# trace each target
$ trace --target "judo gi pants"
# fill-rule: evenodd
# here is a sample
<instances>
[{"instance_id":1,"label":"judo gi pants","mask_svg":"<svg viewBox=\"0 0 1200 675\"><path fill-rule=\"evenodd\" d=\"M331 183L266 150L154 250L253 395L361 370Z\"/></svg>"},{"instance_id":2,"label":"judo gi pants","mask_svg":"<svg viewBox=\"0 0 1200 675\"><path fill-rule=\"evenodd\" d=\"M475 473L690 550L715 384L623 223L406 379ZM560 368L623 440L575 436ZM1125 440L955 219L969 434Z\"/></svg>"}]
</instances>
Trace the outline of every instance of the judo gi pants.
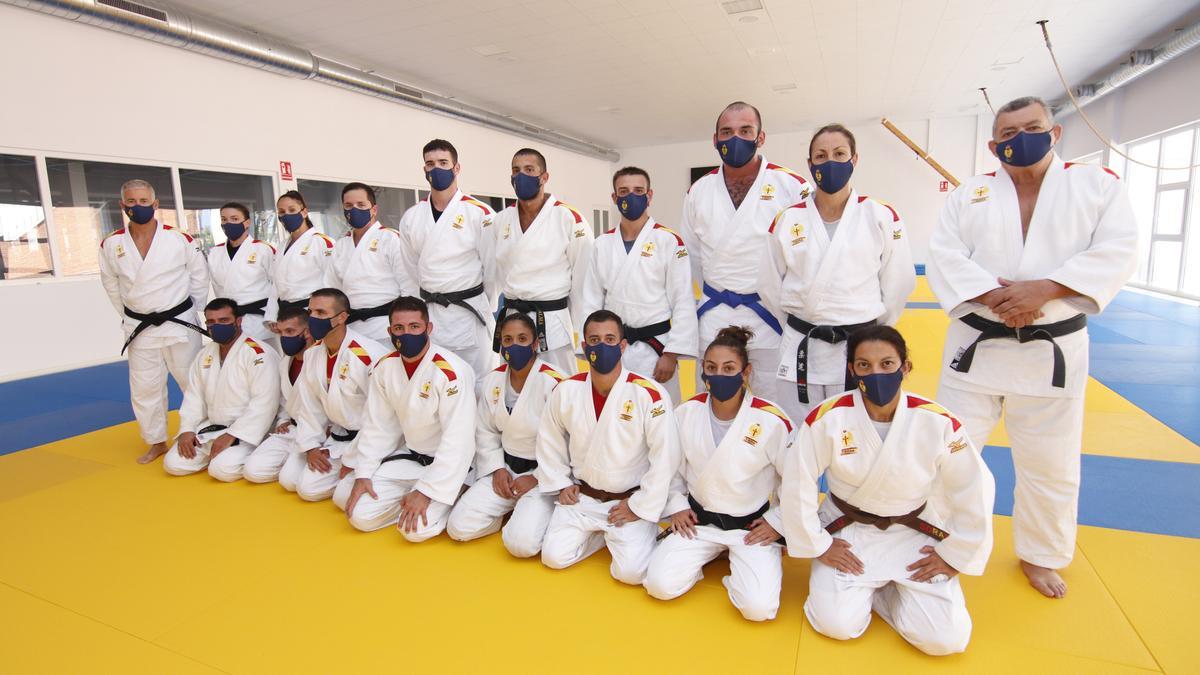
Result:
<instances>
[{"instance_id":1,"label":"judo gi pants","mask_svg":"<svg viewBox=\"0 0 1200 675\"><path fill-rule=\"evenodd\" d=\"M507 499L495 493L490 474L477 480L459 499L450 514L446 529L449 536L457 541L467 541L488 535L502 529L502 540L506 548L512 555L522 558L533 557L539 553L555 507L554 496L539 492L536 486L518 499ZM507 524L501 528L503 517L512 512ZM515 479L528 474L516 474Z\"/></svg>"},{"instance_id":2,"label":"judo gi pants","mask_svg":"<svg viewBox=\"0 0 1200 675\"><path fill-rule=\"evenodd\" d=\"M844 383L833 385L809 384L807 388L809 403L800 403L795 383L787 380L778 379L778 386L780 390L780 398L775 401L796 425L802 423L812 409L828 398L844 393L846 389Z\"/></svg>"},{"instance_id":3,"label":"judo gi pants","mask_svg":"<svg viewBox=\"0 0 1200 675\"><path fill-rule=\"evenodd\" d=\"M331 497L340 480L339 474L342 467L341 456L352 441L343 442L328 438L322 447L330 450L330 461L332 468L327 472L316 471L307 466L307 451L302 449L288 456L279 472L279 482L286 490L295 492L305 501L322 501Z\"/></svg>"},{"instance_id":4,"label":"judo gi pants","mask_svg":"<svg viewBox=\"0 0 1200 675\"><path fill-rule=\"evenodd\" d=\"M182 390L186 391L188 380L188 369L202 346L199 333L189 330L186 340L160 347L140 347L137 339L128 347L129 378L132 407L143 441L150 445L168 441L167 426L168 396L167 378L169 372Z\"/></svg>"},{"instance_id":5,"label":"judo gi pants","mask_svg":"<svg viewBox=\"0 0 1200 675\"><path fill-rule=\"evenodd\" d=\"M419 479L400 479L377 475L372 480L372 487L377 497L365 494L360 497L350 517L351 525L361 531L368 532L397 524L403 497L412 491ZM405 539L413 543L421 542L436 536L445 530L451 506L432 499L426 510L426 520L418 519L417 529L413 532L401 532ZM352 472L339 481L332 495L334 504L344 511L355 481L355 477Z\"/></svg>"},{"instance_id":6,"label":"judo gi pants","mask_svg":"<svg viewBox=\"0 0 1200 675\"><path fill-rule=\"evenodd\" d=\"M962 422L975 447L982 451L989 435L1002 416L1010 440L1015 474L1013 525L1015 551L1020 560L1051 569L1061 569L1071 562L1075 548L1080 480L1084 398L1061 398L981 394L956 388L943 382L939 389L938 401Z\"/></svg>"},{"instance_id":7,"label":"judo gi pants","mask_svg":"<svg viewBox=\"0 0 1200 675\"><path fill-rule=\"evenodd\" d=\"M607 521L610 510L620 502L613 500L601 502L581 493L578 503L571 505L556 505L547 530L541 553L542 562L550 568L561 569L575 564L607 546L612 558L610 572L616 580L632 585L642 585L659 531L657 524L641 519L618 526L610 525Z\"/></svg>"},{"instance_id":8,"label":"judo gi pants","mask_svg":"<svg viewBox=\"0 0 1200 675\"><path fill-rule=\"evenodd\" d=\"M622 364L625 369L641 374L648 378L653 379L655 367L660 357L649 345L642 342L630 343L622 356ZM681 402L681 395L679 377L679 368L667 383L660 383L667 390L673 403L677 404Z\"/></svg>"},{"instance_id":9,"label":"judo gi pants","mask_svg":"<svg viewBox=\"0 0 1200 675\"><path fill-rule=\"evenodd\" d=\"M202 441L197 447L193 458L185 458L180 454L177 443L172 445L164 457L163 468L169 475L180 476L193 474L206 468L212 477L225 482L232 482L242 478L243 470L247 457L254 451L255 447L243 441L224 450L214 458L210 458L212 444L222 433L210 433L201 437Z\"/></svg>"},{"instance_id":10,"label":"judo gi pants","mask_svg":"<svg viewBox=\"0 0 1200 675\"><path fill-rule=\"evenodd\" d=\"M775 619L779 607L782 582L782 546L774 543L766 545L743 543L748 530L723 530L714 526L696 526L696 537L691 539L675 533L668 535L653 552L643 585L651 596L663 600L674 599L689 591L703 576L702 568L723 552L728 550L731 573L722 580L732 603L747 620L764 621Z\"/></svg>"},{"instance_id":11,"label":"judo gi pants","mask_svg":"<svg viewBox=\"0 0 1200 675\"><path fill-rule=\"evenodd\" d=\"M569 377L579 372L579 366L574 347L570 346L566 346L542 352L536 352L535 356L541 359L547 363L558 372L564 376ZM482 380L481 376L476 379Z\"/></svg>"},{"instance_id":12,"label":"judo gi pants","mask_svg":"<svg viewBox=\"0 0 1200 675\"><path fill-rule=\"evenodd\" d=\"M247 459L243 471L243 476L247 481L257 483L266 483L278 480L283 467L291 455L301 453L294 441L295 435L294 423L284 434L272 433L253 451ZM295 487L294 482L289 490L294 491Z\"/></svg>"}]
</instances>

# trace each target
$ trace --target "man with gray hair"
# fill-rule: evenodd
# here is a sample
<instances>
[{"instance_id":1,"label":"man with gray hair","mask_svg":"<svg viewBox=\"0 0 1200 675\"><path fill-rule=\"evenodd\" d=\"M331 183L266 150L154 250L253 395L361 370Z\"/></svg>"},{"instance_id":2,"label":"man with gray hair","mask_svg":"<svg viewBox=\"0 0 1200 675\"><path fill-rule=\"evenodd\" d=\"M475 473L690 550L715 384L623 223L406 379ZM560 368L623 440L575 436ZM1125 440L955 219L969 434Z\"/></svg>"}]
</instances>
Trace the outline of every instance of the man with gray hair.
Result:
<instances>
[{"instance_id":1,"label":"man with gray hair","mask_svg":"<svg viewBox=\"0 0 1200 675\"><path fill-rule=\"evenodd\" d=\"M209 290L209 273L204 256L191 236L156 220L159 203L153 186L144 180L130 180L121 187L121 205L129 224L107 236L101 243L99 263L102 284L117 313L122 317L125 340L122 353L128 351L131 403L143 440L151 447L138 459L139 463L148 463L167 452L167 376L169 371L182 389L187 390L188 368L201 347L199 313L206 303Z\"/></svg>"},{"instance_id":2,"label":"man with gray hair","mask_svg":"<svg viewBox=\"0 0 1200 675\"><path fill-rule=\"evenodd\" d=\"M981 449L1003 414L1011 446L1016 478L1013 515L1014 547L1030 584L1047 597L1063 598L1067 586L1058 571L1070 564L1075 545L1085 387L1088 379L1088 339L1086 315L1100 313L1136 269L1137 228L1126 191L1116 174L1102 166L1065 163L1052 150L1063 134L1043 100L1024 96L999 108L988 149L1000 160L1002 170L968 179L948 197L929 245L928 277L932 288L952 320L947 331L938 400L963 422L974 446Z\"/></svg>"}]
</instances>

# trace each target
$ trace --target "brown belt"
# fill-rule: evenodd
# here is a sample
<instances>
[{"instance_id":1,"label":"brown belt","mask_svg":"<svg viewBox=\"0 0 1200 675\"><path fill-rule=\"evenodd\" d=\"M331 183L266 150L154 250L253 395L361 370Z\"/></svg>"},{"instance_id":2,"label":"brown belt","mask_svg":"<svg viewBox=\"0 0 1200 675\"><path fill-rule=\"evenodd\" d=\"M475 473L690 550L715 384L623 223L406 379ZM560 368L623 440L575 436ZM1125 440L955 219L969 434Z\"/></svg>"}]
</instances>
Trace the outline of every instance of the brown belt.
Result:
<instances>
[{"instance_id":1,"label":"brown belt","mask_svg":"<svg viewBox=\"0 0 1200 675\"><path fill-rule=\"evenodd\" d=\"M579 484L580 492L585 495L602 502L606 501L621 500L627 499L636 492L639 488L635 487L623 492L610 492L598 489L593 487L581 480Z\"/></svg>"},{"instance_id":2,"label":"brown belt","mask_svg":"<svg viewBox=\"0 0 1200 675\"><path fill-rule=\"evenodd\" d=\"M925 503L909 513L890 517L880 516L861 510L838 497L830 491L828 495L833 502L844 514L827 525L824 529L830 534L834 534L854 522L872 525L884 531L894 524L903 525L927 535L939 541L944 540L950 536L947 532L918 517L925 508Z\"/></svg>"}]
</instances>

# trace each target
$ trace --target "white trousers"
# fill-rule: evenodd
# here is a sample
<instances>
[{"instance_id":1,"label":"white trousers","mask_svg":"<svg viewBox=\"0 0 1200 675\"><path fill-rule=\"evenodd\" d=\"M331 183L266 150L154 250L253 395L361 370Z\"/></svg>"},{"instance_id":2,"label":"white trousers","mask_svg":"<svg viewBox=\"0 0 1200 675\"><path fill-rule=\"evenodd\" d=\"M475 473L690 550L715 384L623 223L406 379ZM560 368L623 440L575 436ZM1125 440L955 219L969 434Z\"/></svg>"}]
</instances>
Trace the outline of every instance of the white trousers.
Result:
<instances>
[{"instance_id":1,"label":"white trousers","mask_svg":"<svg viewBox=\"0 0 1200 675\"><path fill-rule=\"evenodd\" d=\"M315 471L307 466L307 453L302 451L288 456L279 473L279 482L286 490L295 492L305 501L322 501L331 497L339 481L339 473L342 467L341 459L330 458L331 469L324 473Z\"/></svg>"},{"instance_id":2,"label":"white trousers","mask_svg":"<svg viewBox=\"0 0 1200 675\"><path fill-rule=\"evenodd\" d=\"M640 585L644 580L659 530L657 524L641 519L618 526L610 525L607 521L610 510L620 502L614 500L601 502L588 496L580 494L578 503L571 505L556 505L544 539L541 557L546 566L556 569L566 568L588 557L607 545L612 558L610 571L614 579L630 585Z\"/></svg>"},{"instance_id":3,"label":"white trousers","mask_svg":"<svg viewBox=\"0 0 1200 675\"><path fill-rule=\"evenodd\" d=\"M267 327L263 316L256 314L247 314L242 316L242 330L244 335L252 338L263 346L268 346L275 350L276 354L281 354L278 336L270 331Z\"/></svg>"},{"instance_id":4,"label":"white trousers","mask_svg":"<svg viewBox=\"0 0 1200 675\"><path fill-rule=\"evenodd\" d=\"M163 467L168 474L176 476L190 475L206 468L212 477L225 482L232 482L242 478L243 470L247 457L255 450L255 446L249 445L243 441L226 449L210 460L211 444L220 436L222 431L203 435L193 458L185 458L179 453L178 444L172 444L164 458Z\"/></svg>"},{"instance_id":5,"label":"white trousers","mask_svg":"<svg viewBox=\"0 0 1200 675\"><path fill-rule=\"evenodd\" d=\"M533 557L539 553L555 506L554 496L539 492L536 487L515 500L502 497L494 491L490 474L477 480L460 498L450 514L446 528L448 536L459 541L467 541L489 535L499 530L504 516L513 513L502 529L502 540L506 548L512 555L522 558ZM528 474L516 474L515 479Z\"/></svg>"},{"instance_id":6,"label":"white trousers","mask_svg":"<svg viewBox=\"0 0 1200 675\"><path fill-rule=\"evenodd\" d=\"M266 483L276 481L280 476L281 470L290 457L301 452L295 441L295 425L293 424L285 434L271 433L250 455L246 460L242 476L248 481L256 483ZM293 492L295 487L293 482L292 488Z\"/></svg>"},{"instance_id":7,"label":"white trousers","mask_svg":"<svg viewBox=\"0 0 1200 675\"><path fill-rule=\"evenodd\" d=\"M746 530L725 531L713 526L697 526L695 538L690 539L678 534L668 535L653 552L643 585L651 596L663 600L674 599L689 591L703 576L702 567L727 550L729 554L730 574L722 580L732 603L747 620L764 621L775 619L779 607L782 582L782 546L776 543L745 545Z\"/></svg>"},{"instance_id":8,"label":"white trousers","mask_svg":"<svg viewBox=\"0 0 1200 675\"><path fill-rule=\"evenodd\" d=\"M654 349L644 342L635 342L629 344L622 357L622 363L625 369L644 375L649 378L653 378L655 367L660 357ZM669 394L673 403L678 405L681 396L678 366L675 373L668 382L662 384Z\"/></svg>"},{"instance_id":9,"label":"white trousers","mask_svg":"<svg viewBox=\"0 0 1200 675\"><path fill-rule=\"evenodd\" d=\"M349 521L356 529L369 532L396 524L401 510L401 501L414 487L419 479L397 479L376 475L372 480L372 487L378 498L365 494L358 500ZM445 530L451 506L431 499L426 511L427 522L418 519L418 529L413 532L401 532L405 539L413 543L421 542L436 536ZM344 511L355 481L354 473L350 473L339 481L333 494L333 502Z\"/></svg>"},{"instance_id":10,"label":"white trousers","mask_svg":"<svg viewBox=\"0 0 1200 675\"><path fill-rule=\"evenodd\" d=\"M554 349L544 352L535 352L535 356L540 358L561 374L567 377L569 377L579 372L578 362L575 352L575 348L567 346ZM482 376L476 379L482 380Z\"/></svg>"},{"instance_id":11,"label":"white trousers","mask_svg":"<svg viewBox=\"0 0 1200 675\"><path fill-rule=\"evenodd\" d=\"M961 421L975 446L981 450L993 428L1003 415L1010 442L1015 473L1013 524L1015 553L1022 560L1043 567L1060 570L1071 562L1075 548L1080 482L1084 397L1062 398L981 394L956 388L942 380L937 400Z\"/></svg>"},{"instance_id":12,"label":"white trousers","mask_svg":"<svg viewBox=\"0 0 1200 675\"><path fill-rule=\"evenodd\" d=\"M748 353L752 367L750 379L750 390L753 395L772 401L778 401L786 395L786 390L790 387L791 393L795 398L795 387L780 379L776 375L776 371L779 361L778 349L749 349ZM703 374L703 351L708 345L703 345L701 351L701 357L697 360L695 377L697 393L705 391L705 386L701 378Z\"/></svg>"},{"instance_id":13,"label":"white trousers","mask_svg":"<svg viewBox=\"0 0 1200 675\"><path fill-rule=\"evenodd\" d=\"M380 344L386 347L392 345L390 333L388 332L389 322L389 317L384 316L351 322L347 325L359 333L368 338L376 341Z\"/></svg>"},{"instance_id":14,"label":"white trousers","mask_svg":"<svg viewBox=\"0 0 1200 675\"><path fill-rule=\"evenodd\" d=\"M793 422L795 427L802 423L812 409L826 399L845 392L844 383L835 385L808 384L807 388L809 403L805 404L800 402L795 384L779 378L778 383L780 398L775 400Z\"/></svg>"},{"instance_id":15,"label":"white trousers","mask_svg":"<svg viewBox=\"0 0 1200 675\"><path fill-rule=\"evenodd\" d=\"M201 339L197 332L187 329L187 340L162 347L140 347L136 338L128 349L129 379L133 412L138 423L141 437L149 446L168 441L167 428L168 394L167 379L168 371L185 393L188 382L188 369L201 347Z\"/></svg>"},{"instance_id":16,"label":"white trousers","mask_svg":"<svg viewBox=\"0 0 1200 675\"><path fill-rule=\"evenodd\" d=\"M475 381L475 394L477 398L482 385L483 376L498 366L500 362L500 356L491 350L491 338L489 335L487 344L477 344L472 347L451 350L470 365L476 374Z\"/></svg>"}]
</instances>

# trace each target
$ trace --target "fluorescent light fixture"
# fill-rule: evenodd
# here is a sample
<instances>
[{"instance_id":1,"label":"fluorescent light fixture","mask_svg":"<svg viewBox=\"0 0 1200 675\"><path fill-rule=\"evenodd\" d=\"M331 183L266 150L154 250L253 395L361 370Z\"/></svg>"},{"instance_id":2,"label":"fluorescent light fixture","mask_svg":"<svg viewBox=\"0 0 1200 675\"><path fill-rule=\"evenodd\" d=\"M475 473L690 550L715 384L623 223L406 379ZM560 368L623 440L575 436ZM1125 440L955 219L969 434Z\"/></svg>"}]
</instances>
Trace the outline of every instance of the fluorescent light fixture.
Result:
<instances>
[{"instance_id":1,"label":"fluorescent light fixture","mask_svg":"<svg viewBox=\"0 0 1200 675\"><path fill-rule=\"evenodd\" d=\"M763 10L763 5L761 0L726 0L720 3L727 14L732 15L752 11Z\"/></svg>"}]
</instances>

